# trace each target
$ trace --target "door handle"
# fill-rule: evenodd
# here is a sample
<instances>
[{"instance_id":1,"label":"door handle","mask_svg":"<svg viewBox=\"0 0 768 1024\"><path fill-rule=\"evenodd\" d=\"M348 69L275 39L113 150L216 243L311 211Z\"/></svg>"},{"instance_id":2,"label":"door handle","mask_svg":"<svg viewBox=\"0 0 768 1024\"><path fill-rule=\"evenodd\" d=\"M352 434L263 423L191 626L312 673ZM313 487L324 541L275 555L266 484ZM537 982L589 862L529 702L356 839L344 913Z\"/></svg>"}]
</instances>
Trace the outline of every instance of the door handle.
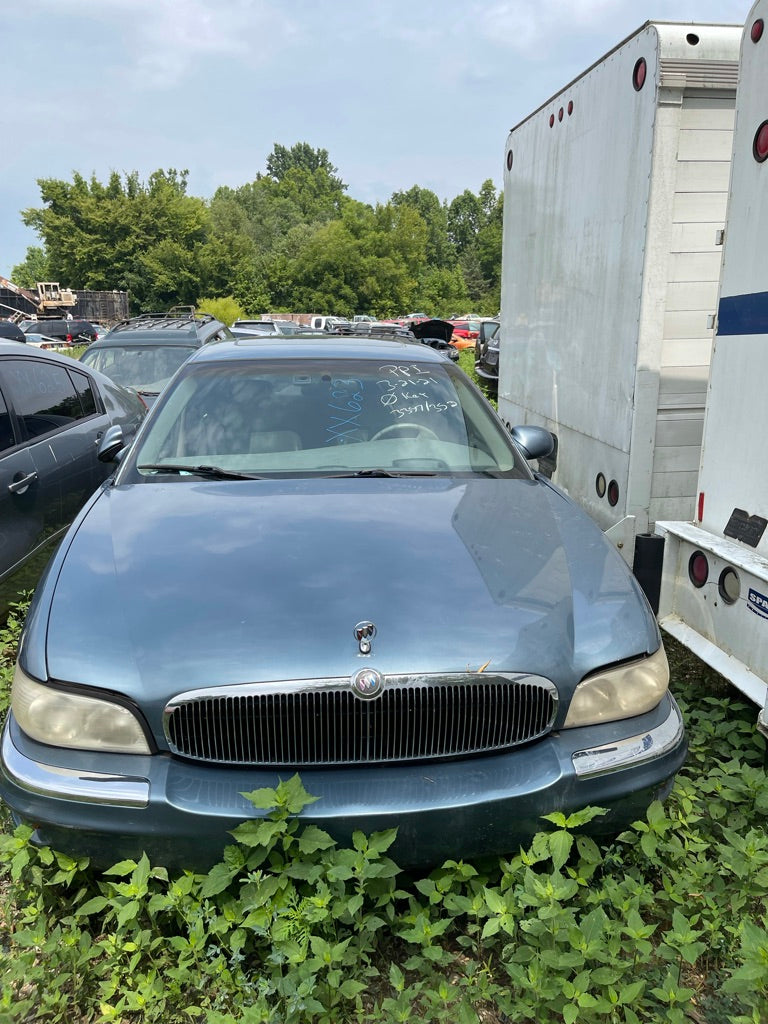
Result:
<instances>
[{"instance_id":1,"label":"door handle","mask_svg":"<svg viewBox=\"0 0 768 1024\"><path fill-rule=\"evenodd\" d=\"M39 477L35 471L11 482L8 486L8 490L12 493L17 494L22 493Z\"/></svg>"}]
</instances>

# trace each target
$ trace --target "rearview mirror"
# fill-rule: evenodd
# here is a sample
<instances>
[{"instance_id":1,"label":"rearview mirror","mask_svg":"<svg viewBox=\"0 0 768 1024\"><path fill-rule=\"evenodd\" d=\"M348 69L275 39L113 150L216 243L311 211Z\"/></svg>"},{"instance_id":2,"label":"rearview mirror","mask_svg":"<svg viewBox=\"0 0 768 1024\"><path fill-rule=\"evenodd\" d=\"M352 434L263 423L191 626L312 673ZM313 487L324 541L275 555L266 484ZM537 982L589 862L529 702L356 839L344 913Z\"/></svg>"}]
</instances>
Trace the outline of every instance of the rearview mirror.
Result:
<instances>
[{"instance_id":1,"label":"rearview mirror","mask_svg":"<svg viewBox=\"0 0 768 1024\"><path fill-rule=\"evenodd\" d=\"M126 447L122 426L119 424L112 424L104 433L99 444L97 456L99 461L107 463L115 461L119 461L119 455Z\"/></svg>"},{"instance_id":2,"label":"rearview mirror","mask_svg":"<svg viewBox=\"0 0 768 1024\"><path fill-rule=\"evenodd\" d=\"M511 428L510 432L513 439L527 460L545 458L551 454L554 449L554 439L552 433L544 427L529 425L520 425Z\"/></svg>"}]
</instances>

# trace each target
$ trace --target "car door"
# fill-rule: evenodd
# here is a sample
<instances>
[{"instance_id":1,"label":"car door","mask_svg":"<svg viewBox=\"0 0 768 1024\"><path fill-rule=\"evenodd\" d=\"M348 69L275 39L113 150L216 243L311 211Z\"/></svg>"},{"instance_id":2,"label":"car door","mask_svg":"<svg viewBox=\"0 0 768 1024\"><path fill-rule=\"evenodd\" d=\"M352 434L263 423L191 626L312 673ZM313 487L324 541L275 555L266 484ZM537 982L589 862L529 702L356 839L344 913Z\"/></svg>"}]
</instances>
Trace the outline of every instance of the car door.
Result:
<instances>
[{"instance_id":1,"label":"car door","mask_svg":"<svg viewBox=\"0 0 768 1024\"><path fill-rule=\"evenodd\" d=\"M39 475L30 445L22 438L20 428L7 399L8 387L9 360L1 359L0 364L0 615L24 583L17 583L26 565L41 556L40 569L45 561L48 542L57 532L57 525L61 519L61 496L58 482Z\"/></svg>"},{"instance_id":2,"label":"car door","mask_svg":"<svg viewBox=\"0 0 768 1024\"><path fill-rule=\"evenodd\" d=\"M22 442L28 447L41 487L48 496L45 505L45 529L52 533L61 533L109 471L97 458L97 444L110 422L92 385L90 376L59 360L36 358L8 358L5 362L5 373L12 406L20 429Z\"/></svg>"}]
</instances>

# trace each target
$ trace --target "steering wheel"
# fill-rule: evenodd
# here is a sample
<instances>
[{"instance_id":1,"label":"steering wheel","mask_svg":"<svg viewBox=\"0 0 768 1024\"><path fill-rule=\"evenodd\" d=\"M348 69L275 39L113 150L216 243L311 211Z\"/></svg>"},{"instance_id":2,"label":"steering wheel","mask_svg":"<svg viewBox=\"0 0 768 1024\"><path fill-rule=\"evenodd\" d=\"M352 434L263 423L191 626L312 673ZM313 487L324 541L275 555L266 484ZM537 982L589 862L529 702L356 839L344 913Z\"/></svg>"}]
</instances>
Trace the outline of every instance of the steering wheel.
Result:
<instances>
[{"instance_id":1,"label":"steering wheel","mask_svg":"<svg viewBox=\"0 0 768 1024\"><path fill-rule=\"evenodd\" d=\"M379 430L371 437L371 441L375 441L387 437L395 435L402 432L411 431L415 432L415 437L422 437L434 440L439 440L438 436L432 429L419 423L407 422L398 422L389 425Z\"/></svg>"}]
</instances>

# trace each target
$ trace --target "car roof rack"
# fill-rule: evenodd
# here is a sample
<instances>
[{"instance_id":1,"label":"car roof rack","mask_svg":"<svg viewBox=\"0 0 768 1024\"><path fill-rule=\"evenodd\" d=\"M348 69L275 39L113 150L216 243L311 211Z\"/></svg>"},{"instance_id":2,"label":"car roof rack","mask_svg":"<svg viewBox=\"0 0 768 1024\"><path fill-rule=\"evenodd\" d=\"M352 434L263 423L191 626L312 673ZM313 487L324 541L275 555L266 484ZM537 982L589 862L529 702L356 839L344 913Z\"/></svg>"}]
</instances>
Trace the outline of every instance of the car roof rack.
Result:
<instances>
[{"instance_id":1,"label":"car roof rack","mask_svg":"<svg viewBox=\"0 0 768 1024\"><path fill-rule=\"evenodd\" d=\"M111 330L115 331L126 329L170 329L189 330L193 325L197 326L212 322L216 319L212 314L195 310L194 306L177 306L172 307L166 312L149 312L119 321Z\"/></svg>"}]
</instances>

